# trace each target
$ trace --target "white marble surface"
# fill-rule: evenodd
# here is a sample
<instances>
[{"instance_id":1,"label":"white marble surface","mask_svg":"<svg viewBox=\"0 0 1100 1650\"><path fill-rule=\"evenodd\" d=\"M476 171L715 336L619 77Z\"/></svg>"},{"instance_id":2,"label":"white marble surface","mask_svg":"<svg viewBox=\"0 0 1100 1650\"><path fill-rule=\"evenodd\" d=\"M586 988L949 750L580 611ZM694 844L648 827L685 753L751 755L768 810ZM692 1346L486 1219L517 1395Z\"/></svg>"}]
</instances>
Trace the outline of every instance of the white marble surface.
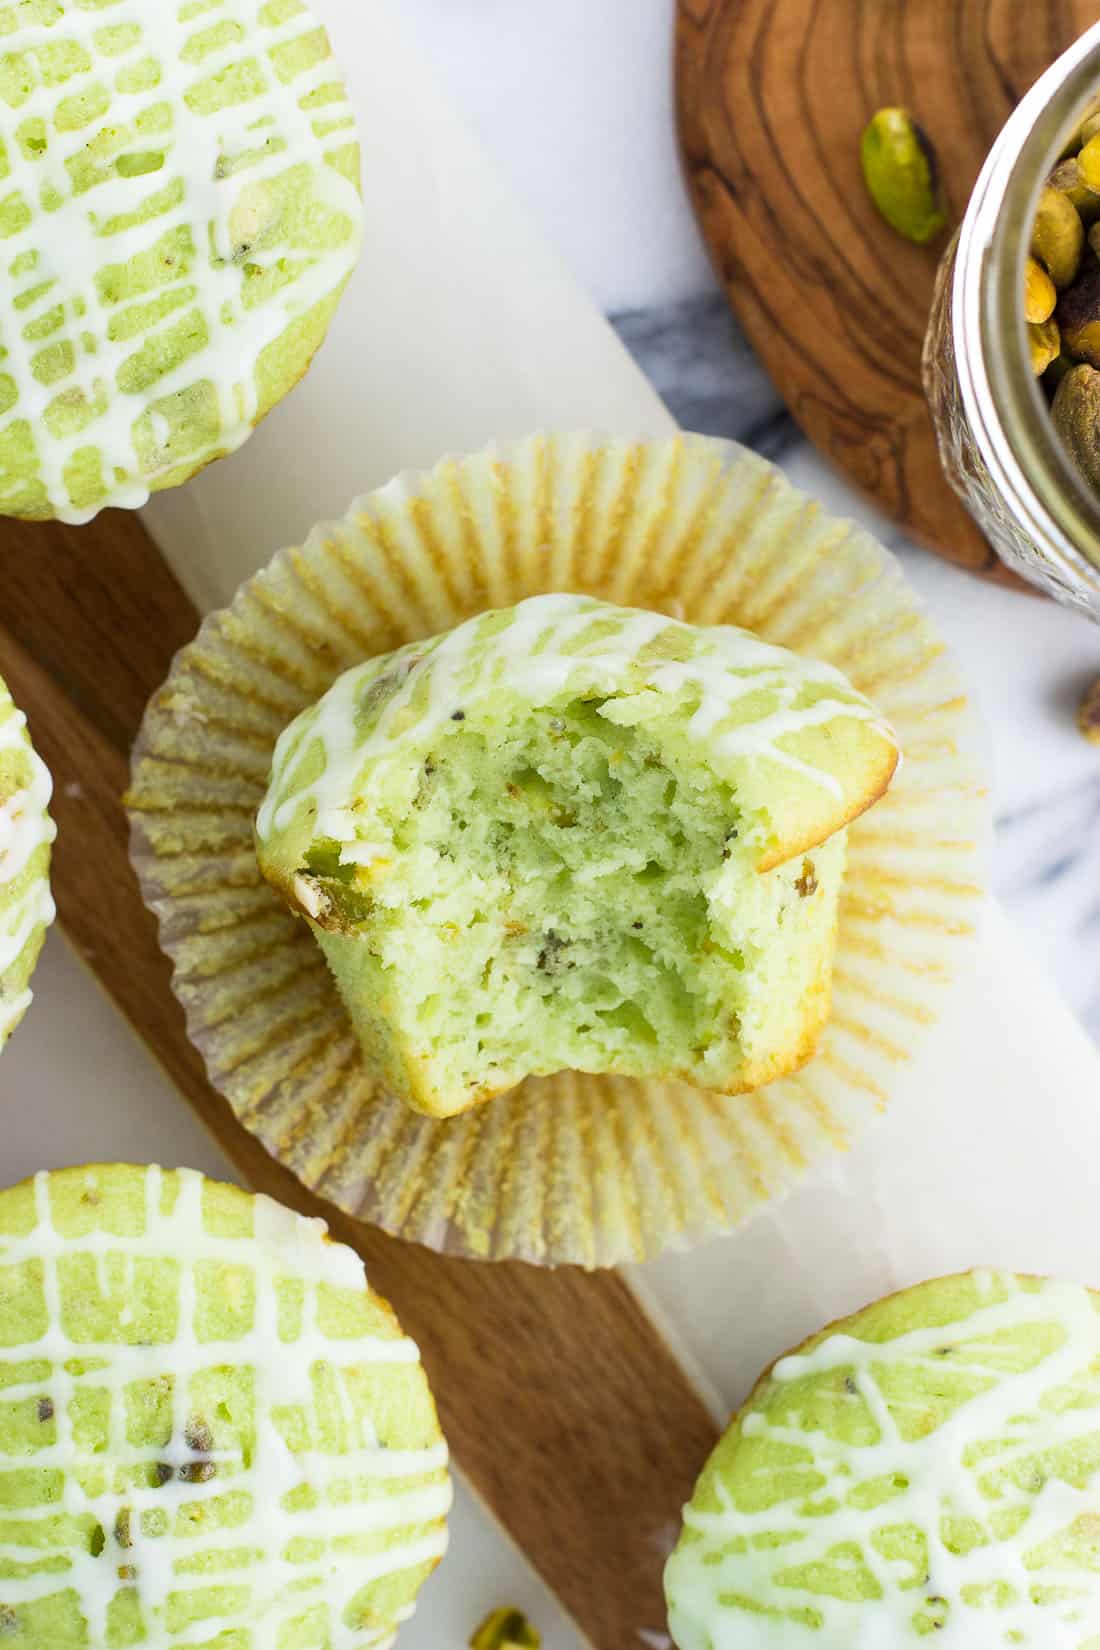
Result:
<instances>
[{"instance_id":1,"label":"white marble surface","mask_svg":"<svg viewBox=\"0 0 1100 1650\"><path fill-rule=\"evenodd\" d=\"M992 590L908 544L823 462L796 429L737 330L711 276L680 180L673 126L670 58L673 0L421 0L401 0L402 18L492 156L566 258L577 279L603 307L680 422L689 428L738 438L781 463L794 480L840 513L860 516L898 553L958 652L992 733L997 831L993 878L1001 899L1092 1036L1100 1042L1100 752L1077 735L1072 712L1083 686L1100 671L1100 634L1088 621L1027 596Z\"/></svg>"}]
</instances>

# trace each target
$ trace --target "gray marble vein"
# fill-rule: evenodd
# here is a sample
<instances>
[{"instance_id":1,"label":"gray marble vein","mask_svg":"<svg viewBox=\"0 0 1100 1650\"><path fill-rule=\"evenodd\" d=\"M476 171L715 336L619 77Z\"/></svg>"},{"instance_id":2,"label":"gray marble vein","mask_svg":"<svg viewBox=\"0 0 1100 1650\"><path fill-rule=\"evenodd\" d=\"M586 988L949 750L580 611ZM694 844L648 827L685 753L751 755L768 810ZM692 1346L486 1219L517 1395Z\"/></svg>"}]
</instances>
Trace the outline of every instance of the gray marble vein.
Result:
<instances>
[{"instance_id":1,"label":"gray marble vein","mask_svg":"<svg viewBox=\"0 0 1100 1650\"><path fill-rule=\"evenodd\" d=\"M619 335L684 429L735 439L773 459L779 459L802 439L797 427L737 325L721 293L715 291L663 306L621 312L610 317Z\"/></svg>"}]
</instances>

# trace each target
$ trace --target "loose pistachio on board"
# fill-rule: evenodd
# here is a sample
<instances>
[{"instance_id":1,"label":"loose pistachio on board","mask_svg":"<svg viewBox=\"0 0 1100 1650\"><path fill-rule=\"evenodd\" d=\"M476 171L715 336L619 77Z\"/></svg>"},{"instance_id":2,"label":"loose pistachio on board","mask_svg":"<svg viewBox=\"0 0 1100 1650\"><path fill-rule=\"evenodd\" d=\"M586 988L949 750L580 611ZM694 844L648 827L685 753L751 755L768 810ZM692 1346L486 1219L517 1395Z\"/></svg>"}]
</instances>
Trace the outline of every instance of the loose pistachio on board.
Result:
<instances>
[{"instance_id":1,"label":"loose pistachio on board","mask_svg":"<svg viewBox=\"0 0 1100 1650\"><path fill-rule=\"evenodd\" d=\"M872 201L885 221L900 235L920 245L930 240L945 227L946 217L941 201L935 152L925 133L908 111L898 106L879 109L863 131L860 148L863 176Z\"/></svg>"},{"instance_id":2,"label":"loose pistachio on board","mask_svg":"<svg viewBox=\"0 0 1100 1650\"><path fill-rule=\"evenodd\" d=\"M1083 695L1079 704L1077 720L1079 729L1085 739L1092 743L1100 745L1100 677L1092 682Z\"/></svg>"},{"instance_id":3,"label":"loose pistachio on board","mask_svg":"<svg viewBox=\"0 0 1100 1650\"><path fill-rule=\"evenodd\" d=\"M518 1608L502 1607L491 1612L469 1639L470 1650L540 1650L541 1635Z\"/></svg>"}]
</instances>

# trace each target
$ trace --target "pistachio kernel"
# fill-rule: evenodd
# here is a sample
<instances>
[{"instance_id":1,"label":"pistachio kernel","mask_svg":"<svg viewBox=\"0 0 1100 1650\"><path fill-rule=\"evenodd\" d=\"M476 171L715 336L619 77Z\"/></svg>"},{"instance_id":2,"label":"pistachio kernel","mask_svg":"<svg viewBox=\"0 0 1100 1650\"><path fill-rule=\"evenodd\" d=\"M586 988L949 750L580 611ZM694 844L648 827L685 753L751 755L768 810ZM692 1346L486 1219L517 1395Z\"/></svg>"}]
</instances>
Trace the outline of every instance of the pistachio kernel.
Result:
<instances>
[{"instance_id":1,"label":"pistachio kernel","mask_svg":"<svg viewBox=\"0 0 1100 1650\"><path fill-rule=\"evenodd\" d=\"M1086 363L1072 367L1059 384L1051 408L1051 416L1067 454L1087 482L1100 488L1100 372Z\"/></svg>"},{"instance_id":2,"label":"pistachio kernel","mask_svg":"<svg viewBox=\"0 0 1100 1650\"><path fill-rule=\"evenodd\" d=\"M1061 340L1058 325L1054 317L1038 325L1029 324L1027 330L1032 367L1035 375L1040 376L1060 354Z\"/></svg>"},{"instance_id":3,"label":"pistachio kernel","mask_svg":"<svg viewBox=\"0 0 1100 1650\"><path fill-rule=\"evenodd\" d=\"M502 1607L491 1612L471 1636L469 1642L470 1650L540 1650L542 1636L521 1611L513 1607Z\"/></svg>"},{"instance_id":4,"label":"pistachio kernel","mask_svg":"<svg viewBox=\"0 0 1100 1650\"><path fill-rule=\"evenodd\" d=\"M1085 223L1090 223L1100 216L1100 194L1089 188L1082 179L1077 157L1070 157L1060 163L1051 173L1048 179L1049 186L1064 194L1078 212Z\"/></svg>"},{"instance_id":5,"label":"pistachio kernel","mask_svg":"<svg viewBox=\"0 0 1100 1650\"><path fill-rule=\"evenodd\" d=\"M1089 139L1081 149L1077 157L1077 165L1079 178L1086 187L1094 191L1100 191L1100 131Z\"/></svg>"},{"instance_id":6,"label":"pistachio kernel","mask_svg":"<svg viewBox=\"0 0 1100 1650\"><path fill-rule=\"evenodd\" d=\"M812 896L817 890L819 885L815 867L811 859L805 858L802 863L801 875L796 879L794 886L800 898L806 898Z\"/></svg>"},{"instance_id":7,"label":"pistachio kernel","mask_svg":"<svg viewBox=\"0 0 1100 1650\"><path fill-rule=\"evenodd\" d=\"M1027 323L1040 324L1048 320L1054 311L1057 300L1057 290L1046 271L1033 256L1029 256L1026 261L1024 283L1024 312Z\"/></svg>"},{"instance_id":8,"label":"pistachio kernel","mask_svg":"<svg viewBox=\"0 0 1100 1650\"><path fill-rule=\"evenodd\" d=\"M864 180L871 199L882 217L896 232L919 245L929 241L943 229L947 220L940 199L935 153L926 135L907 110L900 108L881 108L872 118L862 134L860 152Z\"/></svg>"},{"instance_id":9,"label":"pistachio kernel","mask_svg":"<svg viewBox=\"0 0 1100 1650\"><path fill-rule=\"evenodd\" d=\"M1100 745L1100 678L1096 678L1089 686L1082 697L1077 711L1077 725L1084 738L1091 743Z\"/></svg>"},{"instance_id":10,"label":"pistachio kernel","mask_svg":"<svg viewBox=\"0 0 1100 1650\"><path fill-rule=\"evenodd\" d=\"M1047 185L1041 192L1032 232L1031 253L1044 266L1055 286L1060 290L1069 286L1077 274L1080 265L1084 243L1084 227L1078 212L1065 194Z\"/></svg>"},{"instance_id":11,"label":"pistachio kernel","mask_svg":"<svg viewBox=\"0 0 1100 1650\"><path fill-rule=\"evenodd\" d=\"M208 1458L214 1447L214 1440L209 1427L201 1420L193 1419L185 1426L184 1435L186 1447L199 1459L186 1463L179 1468L178 1476L181 1481L191 1483L206 1483L217 1475L216 1464Z\"/></svg>"}]
</instances>

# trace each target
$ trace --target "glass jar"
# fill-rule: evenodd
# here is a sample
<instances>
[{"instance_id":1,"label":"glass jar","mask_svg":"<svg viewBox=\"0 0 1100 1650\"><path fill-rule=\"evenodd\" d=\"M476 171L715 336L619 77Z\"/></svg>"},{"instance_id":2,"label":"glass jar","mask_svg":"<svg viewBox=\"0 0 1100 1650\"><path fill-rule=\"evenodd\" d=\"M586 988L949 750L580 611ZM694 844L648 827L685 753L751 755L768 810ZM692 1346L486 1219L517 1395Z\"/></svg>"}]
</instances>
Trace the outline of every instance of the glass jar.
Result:
<instances>
[{"instance_id":1,"label":"glass jar","mask_svg":"<svg viewBox=\"0 0 1100 1650\"><path fill-rule=\"evenodd\" d=\"M997 138L980 175L959 230L940 267L923 356L924 384L947 477L1002 559L1025 578L1100 621L1100 499L1066 455L1050 417L1047 402L1032 373L1022 299L1024 268L1040 188L1084 120L1100 106L1100 23L1061 56L1023 98Z\"/></svg>"}]
</instances>

